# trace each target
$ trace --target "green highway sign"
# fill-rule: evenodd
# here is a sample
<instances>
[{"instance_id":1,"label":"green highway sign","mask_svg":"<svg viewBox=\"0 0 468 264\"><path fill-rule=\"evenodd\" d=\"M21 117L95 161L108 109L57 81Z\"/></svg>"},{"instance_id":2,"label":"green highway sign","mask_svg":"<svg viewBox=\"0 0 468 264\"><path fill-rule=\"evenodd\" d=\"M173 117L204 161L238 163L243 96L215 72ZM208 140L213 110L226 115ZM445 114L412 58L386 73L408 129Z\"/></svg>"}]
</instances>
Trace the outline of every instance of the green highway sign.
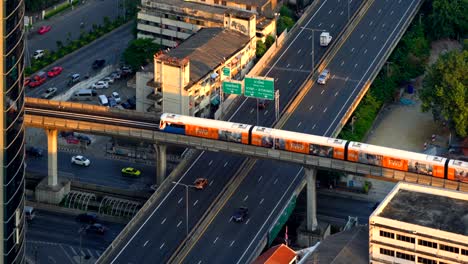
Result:
<instances>
[{"instance_id":1,"label":"green highway sign","mask_svg":"<svg viewBox=\"0 0 468 264\"><path fill-rule=\"evenodd\" d=\"M244 94L245 96L249 97L253 97L263 99L273 100L274 98L274 80L273 78L263 77L245 77L244 82L245 89Z\"/></svg>"},{"instance_id":2,"label":"green highway sign","mask_svg":"<svg viewBox=\"0 0 468 264\"><path fill-rule=\"evenodd\" d=\"M223 93L230 94L242 95L242 83L238 81L223 81L222 86Z\"/></svg>"},{"instance_id":3,"label":"green highway sign","mask_svg":"<svg viewBox=\"0 0 468 264\"><path fill-rule=\"evenodd\" d=\"M226 67L224 67L223 70L223 75L226 76L230 77L231 73L231 72L230 68Z\"/></svg>"}]
</instances>

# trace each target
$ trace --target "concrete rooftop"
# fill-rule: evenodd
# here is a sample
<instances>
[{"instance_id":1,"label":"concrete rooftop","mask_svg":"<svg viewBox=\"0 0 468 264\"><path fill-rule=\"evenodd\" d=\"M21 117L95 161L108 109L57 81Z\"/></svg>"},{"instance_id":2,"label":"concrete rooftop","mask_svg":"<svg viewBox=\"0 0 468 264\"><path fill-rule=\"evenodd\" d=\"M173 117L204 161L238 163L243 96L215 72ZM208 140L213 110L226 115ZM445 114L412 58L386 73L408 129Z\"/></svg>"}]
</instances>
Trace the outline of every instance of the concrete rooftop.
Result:
<instances>
[{"instance_id":1,"label":"concrete rooftop","mask_svg":"<svg viewBox=\"0 0 468 264\"><path fill-rule=\"evenodd\" d=\"M400 189L390 201L383 209L379 216L408 223L436 229L457 234L468 235L468 201L444 196Z\"/></svg>"}]
</instances>

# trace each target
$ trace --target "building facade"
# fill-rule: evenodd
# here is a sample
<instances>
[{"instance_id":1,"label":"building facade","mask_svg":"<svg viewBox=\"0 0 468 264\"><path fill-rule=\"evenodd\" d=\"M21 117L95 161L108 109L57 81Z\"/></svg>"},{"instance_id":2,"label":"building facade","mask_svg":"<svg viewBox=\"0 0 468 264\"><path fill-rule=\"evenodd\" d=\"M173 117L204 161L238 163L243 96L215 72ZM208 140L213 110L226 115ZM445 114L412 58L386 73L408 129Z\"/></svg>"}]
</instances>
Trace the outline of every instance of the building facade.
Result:
<instances>
[{"instance_id":1,"label":"building facade","mask_svg":"<svg viewBox=\"0 0 468 264\"><path fill-rule=\"evenodd\" d=\"M169 47L175 47L203 28L210 27L226 27L225 22L225 18L226 14L235 14L236 18L243 17L250 18L252 15L256 17L257 25L257 34L260 39L264 39L265 35L274 34L275 29L274 16L274 11L277 6L276 0L266 0L250 1L242 0L230 1L204 0L193 1L171 0L142 0L140 10L138 14L137 34L138 38L150 38L162 46Z\"/></svg>"},{"instance_id":2,"label":"building facade","mask_svg":"<svg viewBox=\"0 0 468 264\"><path fill-rule=\"evenodd\" d=\"M369 221L369 257L370 263L410 263L443 264L468 263L468 193L407 183L399 183L371 215Z\"/></svg>"},{"instance_id":3,"label":"building facade","mask_svg":"<svg viewBox=\"0 0 468 264\"><path fill-rule=\"evenodd\" d=\"M2 128L0 144L1 152L0 152L2 168L0 174L3 185L1 200L2 208L0 215L1 222L0 231L4 241L0 245L2 256L0 263L24 263L25 253L25 231L24 227L25 219L23 215L24 201L24 174L25 170L24 155L24 135L25 131L23 123L24 107L24 57L24 23L23 19L25 9L23 0L3 0L0 6L0 11L2 18L0 27L2 38L1 46L2 58L0 65L2 76L2 90L1 111Z\"/></svg>"}]
</instances>

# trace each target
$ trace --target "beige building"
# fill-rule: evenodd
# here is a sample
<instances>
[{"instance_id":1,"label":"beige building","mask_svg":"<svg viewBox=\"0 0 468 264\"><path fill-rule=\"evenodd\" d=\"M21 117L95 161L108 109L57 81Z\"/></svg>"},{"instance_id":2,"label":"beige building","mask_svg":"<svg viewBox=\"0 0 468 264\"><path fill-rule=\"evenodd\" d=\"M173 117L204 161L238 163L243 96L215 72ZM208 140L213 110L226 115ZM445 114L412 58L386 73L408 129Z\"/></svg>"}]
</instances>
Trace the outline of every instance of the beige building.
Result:
<instances>
[{"instance_id":1,"label":"beige building","mask_svg":"<svg viewBox=\"0 0 468 264\"><path fill-rule=\"evenodd\" d=\"M235 1L199 0L188 1L180 0L142 0L140 10L138 14L137 34L139 38L152 38L155 42L167 47L175 47L191 36L202 28L209 27L226 27L226 16L235 16L237 20L245 18L249 21L253 15L256 26L254 28L259 38L275 34L274 11L278 8L277 0L233 0Z\"/></svg>"},{"instance_id":2,"label":"beige building","mask_svg":"<svg viewBox=\"0 0 468 264\"><path fill-rule=\"evenodd\" d=\"M443 264L468 263L468 193L407 183L399 183L371 215L369 221L369 257L370 263L416 263Z\"/></svg>"},{"instance_id":3,"label":"beige building","mask_svg":"<svg viewBox=\"0 0 468 264\"><path fill-rule=\"evenodd\" d=\"M221 84L223 68L228 67L231 72L231 78L236 79L243 78L252 64L252 60L255 56L255 25L251 19L250 23L237 23L238 30L219 28L204 28L177 47L167 52L159 53L154 56L154 73L144 72L137 73L137 110L144 111L168 112L194 116L211 117L220 103L219 93ZM232 21L227 15L226 22L231 25ZM242 35L241 31L248 33Z\"/></svg>"}]
</instances>

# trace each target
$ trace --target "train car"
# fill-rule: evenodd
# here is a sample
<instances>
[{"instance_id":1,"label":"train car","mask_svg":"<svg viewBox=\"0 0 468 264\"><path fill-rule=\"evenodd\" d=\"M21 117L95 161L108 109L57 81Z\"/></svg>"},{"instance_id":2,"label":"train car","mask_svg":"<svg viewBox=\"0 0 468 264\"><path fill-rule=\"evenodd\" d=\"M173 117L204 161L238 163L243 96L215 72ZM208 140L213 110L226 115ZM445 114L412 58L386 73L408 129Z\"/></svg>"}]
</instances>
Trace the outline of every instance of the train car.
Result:
<instances>
[{"instance_id":1,"label":"train car","mask_svg":"<svg viewBox=\"0 0 468 264\"><path fill-rule=\"evenodd\" d=\"M450 160L448 164L447 175L447 179L457 181L468 183L468 162L461 161L457 160Z\"/></svg>"},{"instance_id":2,"label":"train car","mask_svg":"<svg viewBox=\"0 0 468 264\"><path fill-rule=\"evenodd\" d=\"M405 171L437 177L444 178L447 159L440 157L389 148L365 144L358 142L350 142L347 151L347 160L360 163L378 166L396 170Z\"/></svg>"},{"instance_id":3,"label":"train car","mask_svg":"<svg viewBox=\"0 0 468 264\"><path fill-rule=\"evenodd\" d=\"M249 134L253 126L249 125L228 122L208 119L179 115L177 114L165 113L161 115L159 128L163 131L171 133L179 134L197 137L240 143L245 144L249 144Z\"/></svg>"},{"instance_id":4,"label":"train car","mask_svg":"<svg viewBox=\"0 0 468 264\"><path fill-rule=\"evenodd\" d=\"M278 149L283 150L300 153L344 160L345 148L346 141L338 139L330 138L294 132L255 126L252 131L251 142L252 145Z\"/></svg>"}]
</instances>

